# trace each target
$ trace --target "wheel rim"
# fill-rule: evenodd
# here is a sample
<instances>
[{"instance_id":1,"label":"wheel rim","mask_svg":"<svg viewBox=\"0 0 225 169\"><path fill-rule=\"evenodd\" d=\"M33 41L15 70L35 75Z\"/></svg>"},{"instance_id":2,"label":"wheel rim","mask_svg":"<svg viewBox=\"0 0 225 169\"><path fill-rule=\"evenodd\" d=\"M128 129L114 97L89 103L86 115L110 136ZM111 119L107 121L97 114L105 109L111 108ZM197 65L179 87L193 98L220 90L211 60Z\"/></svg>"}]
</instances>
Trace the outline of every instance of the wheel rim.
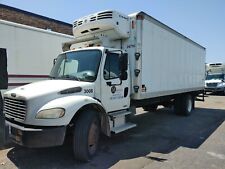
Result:
<instances>
[{"instance_id":1,"label":"wheel rim","mask_svg":"<svg viewBox=\"0 0 225 169\"><path fill-rule=\"evenodd\" d=\"M89 133L88 136L88 150L90 155L96 154L95 153L96 151L98 146L99 136L99 126L98 121L96 118L92 123L90 127Z\"/></svg>"},{"instance_id":2,"label":"wheel rim","mask_svg":"<svg viewBox=\"0 0 225 169\"><path fill-rule=\"evenodd\" d=\"M188 97L188 104L187 108L188 112L191 112L192 110L192 101L191 97Z\"/></svg>"}]
</instances>

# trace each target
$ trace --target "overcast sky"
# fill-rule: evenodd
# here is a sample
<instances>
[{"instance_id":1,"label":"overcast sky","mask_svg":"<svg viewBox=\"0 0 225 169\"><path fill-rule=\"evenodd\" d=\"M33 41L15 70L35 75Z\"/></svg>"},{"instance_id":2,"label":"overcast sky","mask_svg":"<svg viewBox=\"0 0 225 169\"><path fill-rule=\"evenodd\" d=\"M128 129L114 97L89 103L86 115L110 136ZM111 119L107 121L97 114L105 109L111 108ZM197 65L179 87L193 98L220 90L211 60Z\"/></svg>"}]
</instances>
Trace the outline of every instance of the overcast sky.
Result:
<instances>
[{"instance_id":1,"label":"overcast sky","mask_svg":"<svg viewBox=\"0 0 225 169\"><path fill-rule=\"evenodd\" d=\"M76 19L89 14L108 9L117 10L125 14L133 13L139 11L143 11L188 37L205 47L207 52L207 62L225 62L225 0L0 0L0 3L45 16L66 22L71 23Z\"/></svg>"}]
</instances>

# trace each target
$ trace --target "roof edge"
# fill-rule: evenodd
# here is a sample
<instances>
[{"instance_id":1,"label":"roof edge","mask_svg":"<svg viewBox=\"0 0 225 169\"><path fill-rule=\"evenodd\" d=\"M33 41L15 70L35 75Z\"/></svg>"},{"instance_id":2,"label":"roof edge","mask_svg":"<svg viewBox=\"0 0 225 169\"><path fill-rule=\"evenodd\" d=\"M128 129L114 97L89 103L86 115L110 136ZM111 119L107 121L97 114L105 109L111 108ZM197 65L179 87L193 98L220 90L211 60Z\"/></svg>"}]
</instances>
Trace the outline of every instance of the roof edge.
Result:
<instances>
[{"instance_id":1,"label":"roof edge","mask_svg":"<svg viewBox=\"0 0 225 169\"><path fill-rule=\"evenodd\" d=\"M151 16L146 13L142 11L141 11L134 14L139 15L145 16L144 17L144 18L149 20L153 20L157 22L161 25L173 32L187 40L204 49L205 51L206 49L206 48L198 43L189 38L177 31L165 24ZM146 15L148 18L145 18Z\"/></svg>"},{"instance_id":2,"label":"roof edge","mask_svg":"<svg viewBox=\"0 0 225 169\"><path fill-rule=\"evenodd\" d=\"M71 26L72 28L72 24L71 24L61 21L54 19L48 17L33 13L28 11L22 10L17 8L2 4L0 4L0 8L3 8L11 10L25 14L29 15L42 19L54 22L68 26Z\"/></svg>"}]
</instances>

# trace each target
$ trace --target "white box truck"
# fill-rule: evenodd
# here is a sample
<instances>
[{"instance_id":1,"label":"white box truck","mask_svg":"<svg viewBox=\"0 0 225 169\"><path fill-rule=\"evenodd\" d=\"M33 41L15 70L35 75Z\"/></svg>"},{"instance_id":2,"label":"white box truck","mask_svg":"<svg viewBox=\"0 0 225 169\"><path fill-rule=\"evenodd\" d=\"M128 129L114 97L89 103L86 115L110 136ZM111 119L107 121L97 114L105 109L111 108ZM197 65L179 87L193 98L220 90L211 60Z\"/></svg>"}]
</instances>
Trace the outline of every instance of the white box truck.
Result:
<instances>
[{"instance_id":1,"label":"white box truck","mask_svg":"<svg viewBox=\"0 0 225 169\"><path fill-rule=\"evenodd\" d=\"M75 21L73 25L74 40L70 42L64 43L63 48L64 52L58 56L50 74L51 80L42 81L23 86L7 92L4 96L5 102L4 110L7 123L10 127L11 138L17 144L29 147L47 147L51 146L62 145L68 132L73 134L73 151L76 159L86 161L93 157L97 150L100 132L107 136L127 130L137 125L130 123L127 117L135 114L136 107L142 107L146 110L156 109L159 104L165 106L174 105L175 112L180 115L189 115L192 111L194 107L194 100L196 96L204 91L205 69L205 48L143 12L132 14L128 16L115 11L104 11L81 18Z\"/></svg>"},{"instance_id":2,"label":"white box truck","mask_svg":"<svg viewBox=\"0 0 225 169\"><path fill-rule=\"evenodd\" d=\"M62 43L68 41L75 39L71 36L42 29L15 23L3 20L0 20L0 48L5 49L7 54L8 65L9 83L9 89L24 85L33 82L43 80L48 78L50 71L52 67L53 60L58 53L62 51Z\"/></svg>"},{"instance_id":3,"label":"white box truck","mask_svg":"<svg viewBox=\"0 0 225 169\"><path fill-rule=\"evenodd\" d=\"M219 92L225 94L225 64L223 63L210 63L206 64L206 74L205 87L205 91L208 92Z\"/></svg>"}]
</instances>

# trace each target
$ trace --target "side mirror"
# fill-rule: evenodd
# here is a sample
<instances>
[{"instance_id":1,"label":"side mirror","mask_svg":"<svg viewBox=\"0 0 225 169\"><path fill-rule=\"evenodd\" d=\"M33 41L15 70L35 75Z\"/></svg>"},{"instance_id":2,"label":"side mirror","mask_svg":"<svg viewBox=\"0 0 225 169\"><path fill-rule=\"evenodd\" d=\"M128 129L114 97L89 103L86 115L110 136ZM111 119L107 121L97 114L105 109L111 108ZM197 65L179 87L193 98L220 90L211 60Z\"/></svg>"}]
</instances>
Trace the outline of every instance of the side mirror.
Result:
<instances>
[{"instance_id":1,"label":"side mirror","mask_svg":"<svg viewBox=\"0 0 225 169\"><path fill-rule=\"evenodd\" d=\"M120 55L119 66L121 72L126 72L128 69L128 54L127 53L123 53Z\"/></svg>"},{"instance_id":2,"label":"side mirror","mask_svg":"<svg viewBox=\"0 0 225 169\"><path fill-rule=\"evenodd\" d=\"M128 76L127 69L128 71L128 54L126 53L122 53L120 56L119 64L120 70L120 79L123 80L127 80Z\"/></svg>"},{"instance_id":3,"label":"side mirror","mask_svg":"<svg viewBox=\"0 0 225 169\"><path fill-rule=\"evenodd\" d=\"M55 65L55 64L57 60L57 59L56 57L53 61L53 65Z\"/></svg>"},{"instance_id":4,"label":"side mirror","mask_svg":"<svg viewBox=\"0 0 225 169\"><path fill-rule=\"evenodd\" d=\"M127 80L128 76L128 74L126 70L125 72L121 72L120 76L120 80Z\"/></svg>"}]
</instances>

